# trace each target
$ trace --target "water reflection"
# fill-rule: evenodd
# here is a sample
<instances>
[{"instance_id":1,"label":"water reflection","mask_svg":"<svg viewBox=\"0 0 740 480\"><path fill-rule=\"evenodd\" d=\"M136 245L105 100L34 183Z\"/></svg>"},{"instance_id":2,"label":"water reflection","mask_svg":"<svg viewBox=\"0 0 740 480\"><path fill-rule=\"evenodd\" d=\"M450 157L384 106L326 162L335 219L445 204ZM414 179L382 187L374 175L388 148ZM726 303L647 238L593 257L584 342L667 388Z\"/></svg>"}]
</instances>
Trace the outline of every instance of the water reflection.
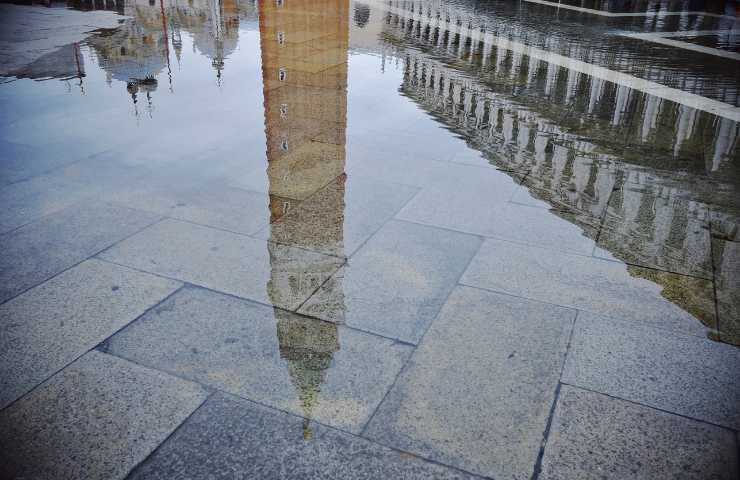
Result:
<instances>
[{"instance_id":1,"label":"water reflection","mask_svg":"<svg viewBox=\"0 0 740 480\"><path fill-rule=\"evenodd\" d=\"M268 247L271 269L268 291L274 304L280 304L280 297L308 285L315 290L335 272L337 263L329 257L318 257L311 261L297 263L283 258L278 243L307 246L318 251L327 251L337 256L344 257L343 242L347 89L348 0L326 0L319 2L290 2L263 0L260 4L260 37L269 187L270 233ZM337 324L302 319L281 309L275 309L280 356L286 360L290 377L302 406L304 421L304 438L311 438L310 421L334 354L341 348ZM343 298L341 280L332 283L333 294L342 308ZM310 197L312 204L310 210L301 207Z\"/></svg>"},{"instance_id":2,"label":"water reflection","mask_svg":"<svg viewBox=\"0 0 740 480\"><path fill-rule=\"evenodd\" d=\"M735 20L708 15L601 18L586 23L577 11L553 14L551 7L532 3L440 1L349 2L323 0L318 2L211 0L124 0L113 2L75 2L70 5L84 9L111 9L129 16L116 28L105 28L43 56L15 71L16 77L73 79L82 93L91 94L84 82L101 68L112 93L103 90L106 99L121 94L135 115L156 116L157 101L174 98L167 106L178 114L191 97L211 88L220 92L236 64L228 60L249 47L246 41L258 23L266 144L271 278L268 287L274 304L285 304L278 296L307 296L332 274L334 264L290 262L274 244L294 245L344 258L345 246L346 161L348 128L358 136L371 134L347 124L347 52L382 56L372 78L381 79L383 65L396 61L403 67L398 85L370 92L379 103L395 101L399 91L423 112L406 125L389 125L383 133L409 132L433 119L482 155L479 165L497 167L523 185L510 202L550 209L561 218L580 226L598 245L594 255L716 282L717 271L724 276L719 286L733 285L734 265L723 242L737 243L740 212L740 125L736 120L738 64L671 49L658 59L642 40L602 35L609 30L658 32L727 30L734 27ZM340 343L334 326L291 323L277 311L279 344L309 415L323 376ZM225 112L226 100L207 97L226 116L213 130L235 129L226 133L198 132L197 142L223 147L231 158L256 149L257 139L236 137L254 120L243 96L234 97L233 111ZM585 2L578 5L604 10L638 12L658 10L658 3ZM716 103L695 104L666 90L649 90L618 73L699 95ZM665 285L665 295L688 311L696 311L698 294ZM197 171L222 169L230 175L244 177L244 157L231 164L213 162ZM452 136L422 137L402 147L411 153L427 144L430 151ZM735 296L718 291L718 304L736 318ZM208 59L206 71L186 63L188 49ZM341 276L331 283L339 310L345 309ZM164 121L153 126L153 138L176 131ZM246 92L260 79L236 77L233 82ZM694 9L685 2L659 5L662 10ZM578 60L607 69L585 72ZM202 111L191 112L186 122L202 121ZM711 328L716 328L711 315L698 315ZM401 165L385 180L396 181ZM156 151L156 140L145 144ZM367 92L355 91L355 101ZM728 108L716 112L717 102Z\"/></svg>"}]
</instances>

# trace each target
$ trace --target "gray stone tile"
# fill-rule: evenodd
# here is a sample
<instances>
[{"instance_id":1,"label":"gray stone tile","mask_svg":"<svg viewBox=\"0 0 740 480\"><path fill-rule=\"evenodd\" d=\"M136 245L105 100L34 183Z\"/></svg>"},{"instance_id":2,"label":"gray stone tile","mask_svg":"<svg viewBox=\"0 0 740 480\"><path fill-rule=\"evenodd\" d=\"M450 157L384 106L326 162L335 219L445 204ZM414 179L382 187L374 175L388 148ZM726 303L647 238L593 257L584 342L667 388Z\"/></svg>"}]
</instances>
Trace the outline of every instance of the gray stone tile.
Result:
<instances>
[{"instance_id":1,"label":"gray stone tile","mask_svg":"<svg viewBox=\"0 0 740 480\"><path fill-rule=\"evenodd\" d=\"M396 217L400 219L491 237L544 246L553 249L588 255L592 253L600 219L578 212L561 210L557 212L508 202L519 186L504 172L481 170L476 176L449 183L442 187L429 187L422 189ZM458 187L465 184L465 188Z\"/></svg>"},{"instance_id":2,"label":"gray stone tile","mask_svg":"<svg viewBox=\"0 0 740 480\"><path fill-rule=\"evenodd\" d=\"M610 479L637 479L651 480L660 478L708 480L736 479L738 470L737 455L734 435L731 431L624 401L564 385L561 390L545 450L540 480L584 480L597 478Z\"/></svg>"},{"instance_id":3,"label":"gray stone tile","mask_svg":"<svg viewBox=\"0 0 740 480\"><path fill-rule=\"evenodd\" d=\"M368 331L414 343L418 342L426 328L436 315L480 244L480 238L468 235L405 222L391 221L378 231L350 260L348 266L342 268L333 276L300 308L298 312L335 322L342 323Z\"/></svg>"},{"instance_id":4,"label":"gray stone tile","mask_svg":"<svg viewBox=\"0 0 740 480\"><path fill-rule=\"evenodd\" d=\"M492 233L494 219L499 211L504 208L518 187L517 183L505 173L492 169L454 165L449 166L443 181L427 185L399 212L398 218L452 229L484 235Z\"/></svg>"},{"instance_id":5,"label":"gray stone tile","mask_svg":"<svg viewBox=\"0 0 740 480\"><path fill-rule=\"evenodd\" d=\"M174 218L245 234L254 234L269 223L270 216L267 195L227 186L219 183L210 182L202 185L182 187L178 184L154 185L126 188L105 197L120 204Z\"/></svg>"},{"instance_id":6,"label":"gray stone tile","mask_svg":"<svg viewBox=\"0 0 740 480\"><path fill-rule=\"evenodd\" d=\"M89 189L85 188L74 181L59 175L42 175L5 186L0 189L0 204L4 205L0 213L0 233L6 233L43 217L79 203L90 197L91 193Z\"/></svg>"},{"instance_id":7,"label":"gray stone tile","mask_svg":"<svg viewBox=\"0 0 740 480\"><path fill-rule=\"evenodd\" d=\"M350 479L440 479L471 480L477 477L425 461L409 454L395 451L352 435L315 424L307 425L299 418L217 392L211 397L149 458L130 474L129 480L156 479L177 480L191 478L233 479L237 471L238 478L253 479L339 480Z\"/></svg>"},{"instance_id":8,"label":"gray stone tile","mask_svg":"<svg viewBox=\"0 0 740 480\"><path fill-rule=\"evenodd\" d=\"M410 362L368 426L365 435L379 442L476 473L497 478L529 479L533 472L560 374L575 311L466 287L457 287L414 353Z\"/></svg>"},{"instance_id":9,"label":"gray stone tile","mask_svg":"<svg viewBox=\"0 0 740 480\"><path fill-rule=\"evenodd\" d=\"M155 367L246 398L350 431L359 432L390 387L411 351L410 346L322 321L299 316L289 312L241 300L201 289L186 288L106 342L107 351L144 365Z\"/></svg>"},{"instance_id":10,"label":"gray stone tile","mask_svg":"<svg viewBox=\"0 0 740 480\"><path fill-rule=\"evenodd\" d=\"M740 242L721 240L717 238L712 238L715 281L715 288L717 299L718 321L718 331L719 339L725 342L740 346Z\"/></svg>"},{"instance_id":11,"label":"gray stone tile","mask_svg":"<svg viewBox=\"0 0 740 480\"><path fill-rule=\"evenodd\" d=\"M51 154L47 151L36 146L10 142L0 139L0 185L6 185L28 179L46 173L55 168L80 159L64 150L58 150Z\"/></svg>"},{"instance_id":12,"label":"gray stone tile","mask_svg":"<svg viewBox=\"0 0 740 480\"><path fill-rule=\"evenodd\" d=\"M297 246L324 253L340 256L349 256L400 209L417 192L416 188L403 185L388 184L344 176L340 176L321 190L289 211L257 236L279 243Z\"/></svg>"},{"instance_id":13,"label":"gray stone tile","mask_svg":"<svg viewBox=\"0 0 740 480\"><path fill-rule=\"evenodd\" d=\"M737 380L740 369L740 350L733 346L687 335L676 334L628 322L622 322L582 312L578 319L563 377L564 382L664 410L736 429L740 426L740 384Z\"/></svg>"},{"instance_id":14,"label":"gray stone tile","mask_svg":"<svg viewBox=\"0 0 740 480\"><path fill-rule=\"evenodd\" d=\"M65 269L95 254L101 250L157 221L160 217L156 215L119 206L96 202L76 205L41 219L0 237L0 301L5 300L47 279Z\"/></svg>"},{"instance_id":15,"label":"gray stone tile","mask_svg":"<svg viewBox=\"0 0 740 480\"><path fill-rule=\"evenodd\" d=\"M0 328L3 334L0 338L0 409L27 392L57 371L107 338L178 288L179 283L135 271L97 260L88 260L0 306Z\"/></svg>"},{"instance_id":16,"label":"gray stone tile","mask_svg":"<svg viewBox=\"0 0 740 480\"><path fill-rule=\"evenodd\" d=\"M615 317L704 336L708 328L716 329L712 283L706 280L631 266L616 262L551 251L536 247L518 245L496 240L487 240L461 279L461 283L556 304L568 306Z\"/></svg>"},{"instance_id":17,"label":"gray stone tile","mask_svg":"<svg viewBox=\"0 0 740 480\"><path fill-rule=\"evenodd\" d=\"M0 413L0 469L7 478L105 480L122 479L136 465L143 460L183 421L205 400L207 393L202 387L92 350L53 377L47 382Z\"/></svg>"},{"instance_id":18,"label":"gray stone tile","mask_svg":"<svg viewBox=\"0 0 740 480\"><path fill-rule=\"evenodd\" d=\"M294 310L338 268L342 261L337 258L291 247L278 245L241 235L170 219L166 219L102 253L100 257L114 262L246 298Z\"/></svg>"}]
</instances>

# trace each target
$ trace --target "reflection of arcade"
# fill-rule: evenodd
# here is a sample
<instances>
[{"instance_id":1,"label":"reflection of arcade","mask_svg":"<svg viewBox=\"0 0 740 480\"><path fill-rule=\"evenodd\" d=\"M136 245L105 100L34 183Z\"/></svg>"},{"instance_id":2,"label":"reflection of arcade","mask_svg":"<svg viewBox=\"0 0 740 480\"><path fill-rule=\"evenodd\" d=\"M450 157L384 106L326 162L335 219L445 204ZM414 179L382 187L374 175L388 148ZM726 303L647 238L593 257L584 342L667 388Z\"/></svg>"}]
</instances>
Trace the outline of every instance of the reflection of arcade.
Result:
<instances>
[{"instance_id":1,"label":"reflection of arcade","mask_svg":"<svg viewBox=\"0 0 740 480\"><path fill-rule=\"evenodd\" d=\"M274 304L281 304L284 297L308 294L334 272L334 262L318 259L302 263L285 257L284 251L273 242L315 245L319 251L329 250L343 256L344 183L348 26L348 0L324 0L292 3L288 0L270 0L259 3L269 186L269 206L271 214L271 241L268 245L272 275L267 289ZM299 318L276 308L277 332L281 357L287 361L289 373L305 413L304 438L312 435L308 424L334 353L340 349L337 327L333 324ZM309 219L297 213L301 204L309 197L322 199ZM343 303L342 284L338 281L332 283L337 301ZM312 236L309 242L297 241L299 236ZM312 232L322 232L314 237Z\"/></svg>"}]
</instances>

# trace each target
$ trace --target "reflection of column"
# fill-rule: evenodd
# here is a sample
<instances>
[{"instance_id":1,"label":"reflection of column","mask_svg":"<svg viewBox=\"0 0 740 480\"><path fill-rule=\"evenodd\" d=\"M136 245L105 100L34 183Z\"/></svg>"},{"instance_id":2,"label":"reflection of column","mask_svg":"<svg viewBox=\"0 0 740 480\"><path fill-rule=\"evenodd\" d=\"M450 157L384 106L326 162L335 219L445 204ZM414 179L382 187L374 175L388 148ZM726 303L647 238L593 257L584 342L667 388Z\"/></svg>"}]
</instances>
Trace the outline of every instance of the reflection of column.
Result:
<instances>
[{"instance_id":1,"label":"reflection of column","mask_svg":"<svg viewBox=\"0 0 740 480\"><path fill-rule=\"evenodd\" d=\"M276 242L297 244L343 256L343 234L345 179L344 171L345 155L348 19L348 0L320 0L312 2L292 2L288 0L262 0L259 6L269 186L269 201L272 242L268 244L271 267L269 291L272 302L278 304L282 295L305 295L304 286L317 283L311 279L326 279L334 270L336 261L319 258L299 262L281 257L284 248L276 246ZM304 411L304 437L310 438L309 422L334 353L340 349L337 326L330 323L302 319L276 308L277 333L281 357L286 360L289 373ZM333 297L343 304L342 279L332 279L331 288L337 289Z\"/></svg>"}]
</instances>

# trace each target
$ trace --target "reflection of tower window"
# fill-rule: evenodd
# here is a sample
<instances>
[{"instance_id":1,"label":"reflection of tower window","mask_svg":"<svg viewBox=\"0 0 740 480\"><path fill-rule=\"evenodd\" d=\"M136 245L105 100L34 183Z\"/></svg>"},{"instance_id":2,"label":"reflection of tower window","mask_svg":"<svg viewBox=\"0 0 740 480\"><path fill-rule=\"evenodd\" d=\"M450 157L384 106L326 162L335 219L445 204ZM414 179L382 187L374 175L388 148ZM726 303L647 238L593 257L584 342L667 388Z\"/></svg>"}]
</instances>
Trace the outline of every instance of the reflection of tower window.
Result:
<instances>
[{"instance_id":1,"label":"reflection of tower window","mask_svg":"<svg viewBox=\"0 0 740 480\"><path fill-rule=\"evenodd\" d=\"M282 7L283 5L283 0L276 0L276 6L278 7Z\"/></svg>"},{"instance_id":2,"label":"reflection of tower window","mask_svg":"<svg viewBox=\"0 0 740 480\"><path fill-rule=\"evenodd\" d=\"M280 105L280 116L282 119L286 119L287 118L288 110L288 104L283 103L283 104Z\"/></svg>"},{"instance_id":3,"label":"reflection of tower window","mask_svg":"<svg viewBox=\"0 0 740 480\"><path fill-rule=\"evenodd\" d=\"M285 35L283 31L279 31L277 35L278 44L280 45L284 45L285 41Z\"/></svg>"},{"instance_id":4,"label":"reflection of tower window","mask_svg":"<svg viewBox=\"0 0 740 480\"><path fill-rule=\"evenodd\" d=\"M359 28L363 28L369 21L371 12L369 6L359 3L355 4L354 18L354 22Z\"/></svg>"},{"instance_id":5,"label":"reflection of tower window","mask_svg":"<svg viewBox=\"0 0 740 480\"><path fill-rule=\"evenodd\" d=\"M287 72L284 67L279 69L278 78L280 82L285 81L287 77Z\"/></svg>"},{"instance_id":6,"label":"reflection of tower window","mask_svg":"<svg viewBox=\"0 0 740 480\"><path fill-rule=\"evenodd\" d=\"M289 147L288 146L288 140L284 138L281 142L281 147L284 151L288 151Z\"/></svg>"}]
</instances>

